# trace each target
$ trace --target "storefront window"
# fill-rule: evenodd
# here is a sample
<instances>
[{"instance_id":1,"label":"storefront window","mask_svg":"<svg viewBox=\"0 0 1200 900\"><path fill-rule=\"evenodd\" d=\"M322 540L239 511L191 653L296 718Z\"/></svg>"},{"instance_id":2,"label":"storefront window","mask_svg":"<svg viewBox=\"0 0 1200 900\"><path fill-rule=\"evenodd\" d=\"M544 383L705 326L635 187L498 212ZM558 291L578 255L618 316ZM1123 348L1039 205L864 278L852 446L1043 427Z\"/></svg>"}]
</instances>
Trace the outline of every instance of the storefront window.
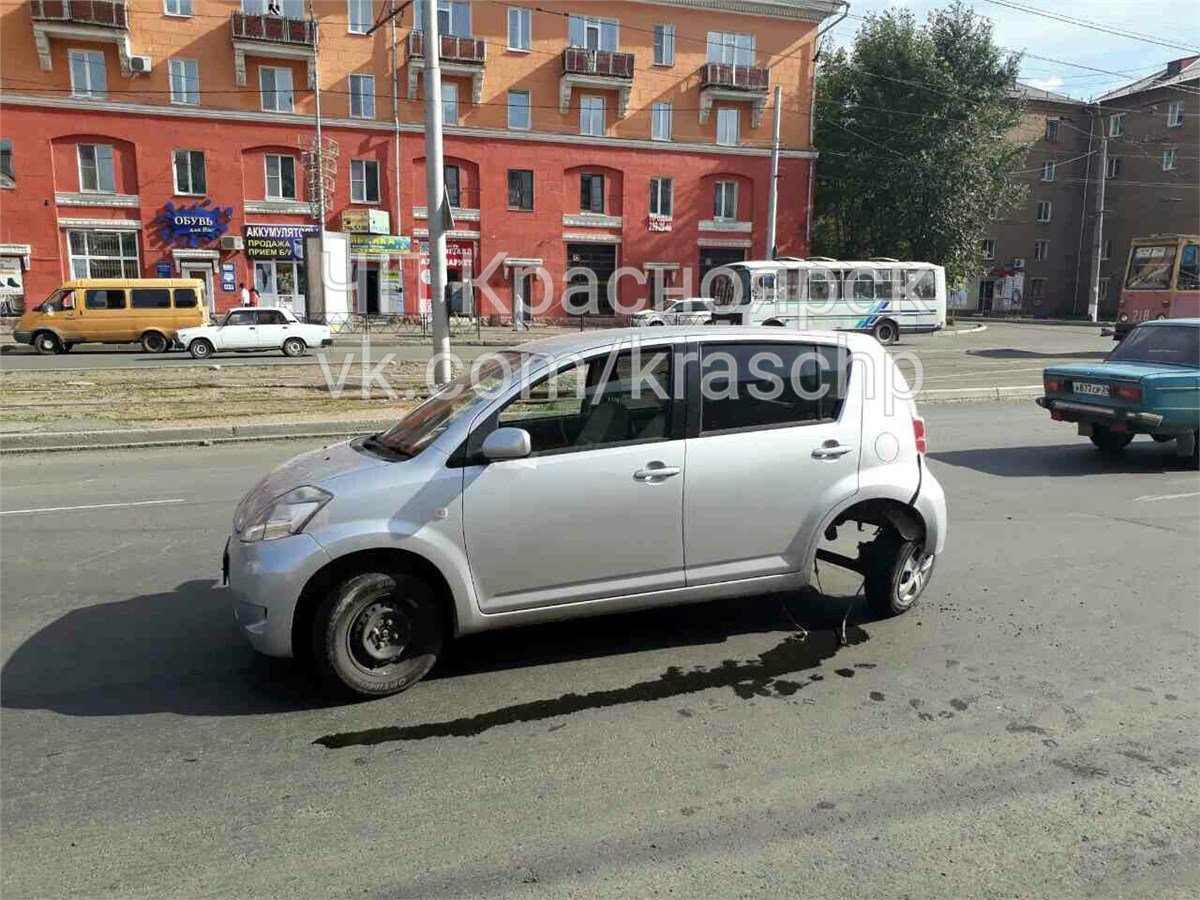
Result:
<instances>
[{"instance_id":1,"label":"storefront window","mask_svg":"<svg viewBox=\"0 0 1200 900\"><path fill-rule=\"evenodd\" d=\"M75 278L138 278L140 273L137 236L136 232L98 231L69 231L68 236L71 274Z\"/></svg>"},{"instance_id":2,"label":"storefront window","mask_svg":"<svg viewBox=\"0 0 1200 900\"><path fill-rule=\"evenodd\" d=\"M303 315L305 311L305 267L303 262L283 261L255 261L254 266L254 275L255 285L260 295L260 303L264 306L275 306L288 308L298 315Z\"/></svg>"}]
</instances>

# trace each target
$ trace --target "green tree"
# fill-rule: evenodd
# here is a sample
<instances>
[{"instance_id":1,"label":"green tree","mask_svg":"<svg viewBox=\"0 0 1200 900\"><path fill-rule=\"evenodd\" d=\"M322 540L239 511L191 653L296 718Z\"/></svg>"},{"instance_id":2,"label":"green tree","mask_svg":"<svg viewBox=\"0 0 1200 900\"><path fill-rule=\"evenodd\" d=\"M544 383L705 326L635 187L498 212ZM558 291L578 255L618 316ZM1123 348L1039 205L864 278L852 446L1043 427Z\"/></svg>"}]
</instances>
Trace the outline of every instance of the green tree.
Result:
<instances>
[{"instance_id":1,"label":"green tree","mask_svg":"<svg viewBox=\"0 0 1200 900\"><path fill-rule=\"evenodd\" d=\"M827 51L820 64L817 86L816 146L820 152L817 173L813 253L846 259L880 256L927 260L944 265L952 284L979 267L979 241L985 236L988 222L1004 214L1022 199L1024 189L1012 173L1022 166L1026 148L1005 138L1021 115L1009 93L1016 80L1020 57L1004 53L994 44L990 22L957 2L930 14L921 28L908 10L892 10L866 18L851 48Z\"/></svg>"}]
</instances>

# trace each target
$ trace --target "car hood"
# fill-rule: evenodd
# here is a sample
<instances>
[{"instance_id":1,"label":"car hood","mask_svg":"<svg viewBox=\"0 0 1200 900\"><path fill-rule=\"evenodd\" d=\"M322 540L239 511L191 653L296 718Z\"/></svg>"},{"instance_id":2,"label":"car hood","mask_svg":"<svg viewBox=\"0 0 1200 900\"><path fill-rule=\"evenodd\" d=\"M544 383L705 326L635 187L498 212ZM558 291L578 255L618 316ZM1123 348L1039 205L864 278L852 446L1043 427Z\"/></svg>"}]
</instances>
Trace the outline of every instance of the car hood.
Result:
<instances>
[{"instance_id":1,"label":"car hood","mask_svg":"<svg viewBox=\"0 0 1200 900\"><path fill-rule=\"evenodd\" d=\"M243 516L295 488L305 485L318 486L332 479L352 472L376 468L389 462L355 449L351 440L297 456L279 466L258 482L239 504L234 524L239 524Z\"/></svg>"},{"instance_id":2,"label":"car hood","mask_svg":"<svg viewBox=\"0 0 1200 900\"><path fill-rule=\"evenodd\" d=\"M1190 371L1184 366L1129 362L1109 363L1055 365L1047 368L1044 372L1072 377L1105 379L1109 378L1140 379L1148 376L1170 374L1178 375Z\"/></svg>"}]
</instances>

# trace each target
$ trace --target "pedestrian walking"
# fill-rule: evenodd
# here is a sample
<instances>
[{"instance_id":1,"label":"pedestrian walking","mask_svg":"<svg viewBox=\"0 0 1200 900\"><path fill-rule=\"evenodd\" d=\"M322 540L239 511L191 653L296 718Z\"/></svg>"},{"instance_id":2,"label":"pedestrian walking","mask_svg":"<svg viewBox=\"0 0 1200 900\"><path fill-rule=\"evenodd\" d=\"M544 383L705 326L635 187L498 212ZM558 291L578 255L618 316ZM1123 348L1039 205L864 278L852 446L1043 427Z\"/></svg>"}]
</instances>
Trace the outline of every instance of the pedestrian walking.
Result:
<instances>
[{"instance_id":1,"label":"pedestrian walking","mask_svg":"<svg viewBox=\"0 0 1200 900\"><path fill-rule=\"evenodd\" d=\"M250 292L244 282L239 283L241 306L250 306Z\"/></svg>"},{"instance_id":2,"label":"pedestrian walking","mask_svg":"<svg viewBox=\"0 0 1200 900\"><path fill-rule=\"evenodd\" d=\"M259 307L260 296L257 288L252 286L249 291L249 305L252 307Z\"/></svg>"}]
</instances>

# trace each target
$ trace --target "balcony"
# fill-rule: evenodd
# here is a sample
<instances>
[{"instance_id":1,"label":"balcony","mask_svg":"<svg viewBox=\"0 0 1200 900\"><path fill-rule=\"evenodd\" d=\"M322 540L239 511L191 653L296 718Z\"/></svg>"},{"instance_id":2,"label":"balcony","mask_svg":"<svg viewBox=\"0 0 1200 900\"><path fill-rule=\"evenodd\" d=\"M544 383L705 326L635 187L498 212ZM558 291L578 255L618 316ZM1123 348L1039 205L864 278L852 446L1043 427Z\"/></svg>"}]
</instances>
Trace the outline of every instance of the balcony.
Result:
<instances>
[{"instance_id":1,"label":"balcony","mask_svg":"<svg viewBox=\"0 0 1200 900\"><path fill-rule=\"evenodd\" d=\"M238 86L245 86L247 82L245 58L247 54L258 57L299 59L307 63L307 84L309 91L316 88L316 28L314 20L273 15L251 14L235 11L230 14L231 37L235 53L235 79Z\"/></svg>"},{"instance_id":2,"label":"balcony","mask_svg":"<svg viewBox=\"0 0 1200 900\"><path fill-rule=\"evenodd\" d=\"M36 49L41 70L52 71L51 38L81 41L91 41L117 44L122 74L127 77L133 74L130 67L129 12L127 0L31 0L30 7Z\"/></svg>"},{"instance_id":3,"label":"balcony","mask_svg":"<svg viewBox=\"0 0 1200 900\"><path fill-rule=\"evenodd\" d=\"M767 68L726 63L709 62L704 64L699 72L700 88L700 125L708 124L714 100L735 101L747 101L752 103L752 128L760 126L765 109L770 85L770 72Z\"/></svg>"},{"instance_id":4,"label":"balcony","mask_svg":"<svg viewBox=\"0 0 1200 900\"><path fill-rule=\"evenodd\" d=\"M575 87L587 87L618 91L617 118L625 118L634 75L634 57L631 53L576 47L569 47L563 52L560 82L560 113L565 114L569 111L572 91Z\"/></svg>"},{"instance_id":5,"label":"balcony","mask_svg":"<svg viewBox=\"0 0 1200 900\"><path fill-rule=\"evenodd\" d=\"M446 34L440 34L439 38L440 46L439 59L441 71L452 75L471 77L473 102L478 105L482 100L483 85L486 60L486 41L475 37ZM425 33L421 31L411 31L408 37L408 100L415 100L417 95L417 80L423 70L426 53Z\"/></svg>"}]
</instances>

